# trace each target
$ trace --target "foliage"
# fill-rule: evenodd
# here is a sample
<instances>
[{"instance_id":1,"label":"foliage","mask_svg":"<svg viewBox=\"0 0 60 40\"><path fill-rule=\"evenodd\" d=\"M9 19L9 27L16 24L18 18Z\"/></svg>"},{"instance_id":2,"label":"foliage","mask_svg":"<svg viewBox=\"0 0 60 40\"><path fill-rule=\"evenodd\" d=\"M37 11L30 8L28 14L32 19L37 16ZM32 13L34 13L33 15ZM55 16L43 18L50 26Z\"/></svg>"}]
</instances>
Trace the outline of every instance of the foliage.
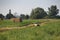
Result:
<instances>
[{"instance_id":1,"label":"foliage","mask_svg":"<svg viewBox=\"0 0 60 40\"><path fill-rule=\"evenodd\" d=\"M11 8L9 11L9 14L6 15L6 19L9 19L14 18L13 14L11 14Z\"/></svg>"},{"instance_id":2,"label":"foliage","mask_svg":"<svg viewBox=\"0 0 60 40\"><path fill-rule=\"evenodd\" d=\"M25 18L28 19L29 19L29 15L26 15Z\"/></svg>"},{"instance_id":3,"label":"foliage","mask_svg":"<svg viewBox=\"0 0 60 40\"><path fill-rule=\"evenodd\" d=\"M6 19L9 19L14 18L13 14L7 14L6 17Z\"/></svg>"},{"instance_id":4,"label":"foliage","mask_svg":"<svg viewBox=\"0 0 60 40\"><path fill-rule=\"evenodd\" d=\"M23 13L22 15L21 13L20 18L25 19L25 15Z\"/></svg>"},{"instance_id":5,"label":"foliage","mask_svg":"<svg viewBox=\"0 0 60 40\"><path fill-rule=\"evenodd\" d=\"M34 19L39 19L44 18L47 14L44 10L43 8L38 7L34 9L33 9L31 13L31 18Z\"/></svg>"},{"instance_id":6,"label":"foliage","mask_svg":"<svg viewBox=\"0 0 60 40\"><path fill-rule=\"evenodd\" d=\"M56 5L53 5L49 8L47 9L49 10L48 13L49 17L54 18L59 12L59 8L58 10Z\"/></svg>"},{"instance_id":7,"label":"foliage","mask_svg":"<svg viewBox=\"0 0 60 40\"><path fill-rule=\"evenodd\" d=\"M4 15L0 14L1 21L2 20L4 19Z\"/></svg>"}]
</instances>

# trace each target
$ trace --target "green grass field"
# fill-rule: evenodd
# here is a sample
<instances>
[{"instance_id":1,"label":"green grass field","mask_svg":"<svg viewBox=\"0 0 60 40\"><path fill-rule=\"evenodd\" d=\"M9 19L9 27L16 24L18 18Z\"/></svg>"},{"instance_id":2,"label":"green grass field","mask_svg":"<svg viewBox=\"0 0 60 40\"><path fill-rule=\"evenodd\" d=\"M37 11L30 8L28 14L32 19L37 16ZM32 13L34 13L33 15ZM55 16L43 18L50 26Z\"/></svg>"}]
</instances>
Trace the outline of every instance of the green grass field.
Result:
<instances>
[{"instance_id":1,"label":"green grass field","mask_svg":"<svg viewBox=\"0 0 60 40\"><path fill-rule=\"evenodd\" d=\"M15 23L9 20L2 20L4 21L0 21L0 27L19 27L26 26L26 25L38 22L41 22L38 20L39 21L35 20L23 20L23 22L15 22Z\"/></svg>"},{"instance_id":2,"label":"green grass field","mask_svg":"<svg viewBox=\"0 0 60 40\"><path fill-rule=\"evenodd\" d=\"M15 27L20 26L18 27L26 25L33 23L39 22L43 22L42 26L29 27L21 29L10 30L2 32L0 32L0 40L60 40L60 19L48 19L50 20L45 19L41 19L39 20L25 20L21 23L12 23L14 22L4 20L4 21L0 23L0 27L10 27L11 25L11 27L17 26ZM45 22L47 23L44 23ZM13 25L14 26L12 26L12 25Z\"/></svg>"}]
</instances>

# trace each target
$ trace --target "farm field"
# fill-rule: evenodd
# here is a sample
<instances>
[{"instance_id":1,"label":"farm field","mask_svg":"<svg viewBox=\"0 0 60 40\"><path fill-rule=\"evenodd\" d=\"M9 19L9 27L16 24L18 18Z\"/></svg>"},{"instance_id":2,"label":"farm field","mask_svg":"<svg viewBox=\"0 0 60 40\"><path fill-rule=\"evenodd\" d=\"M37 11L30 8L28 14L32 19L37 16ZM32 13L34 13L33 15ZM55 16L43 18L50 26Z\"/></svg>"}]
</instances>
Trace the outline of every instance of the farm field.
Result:
<instances>
[{"instance_id":1,"label":"farm field","mask_svg":"<svg viewBox=\"0 0 60 40\"><path fill-rule=\"evenodd\" d=\"M0 33L0 40L60 40L60 19L40 19L38 20L24 20L23 22L19 23L15 23L11 21L7 20L4 20L0 22L0 28L13 27L20 27L27 26L26 28L18 29L14 29L1 32ZM26 25L33 24L34 23L40 23L40 26L36 26L30 27L32 26L29 27Z\"/></svg>"}]
</instances>

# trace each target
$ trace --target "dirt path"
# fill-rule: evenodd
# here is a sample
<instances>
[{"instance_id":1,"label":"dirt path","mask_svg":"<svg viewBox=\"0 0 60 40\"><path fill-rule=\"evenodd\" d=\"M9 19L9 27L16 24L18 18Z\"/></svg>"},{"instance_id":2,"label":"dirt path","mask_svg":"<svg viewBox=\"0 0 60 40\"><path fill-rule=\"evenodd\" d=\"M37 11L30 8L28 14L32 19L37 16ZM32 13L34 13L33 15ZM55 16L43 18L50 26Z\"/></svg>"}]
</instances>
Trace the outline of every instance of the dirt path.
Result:
<instances>
[{"instance_id":1,"label":"dirt path","mask_svg":"<svg viewBox=\"0 0 60 40\"><path fill-rule=\"evenodd\" d=\"M21 29L29 27L34 27L34 24L28 24L30 25L19 27L8 27L0 28L0 32L6 31L14 29Z\"/></svg>"}]
</instances>

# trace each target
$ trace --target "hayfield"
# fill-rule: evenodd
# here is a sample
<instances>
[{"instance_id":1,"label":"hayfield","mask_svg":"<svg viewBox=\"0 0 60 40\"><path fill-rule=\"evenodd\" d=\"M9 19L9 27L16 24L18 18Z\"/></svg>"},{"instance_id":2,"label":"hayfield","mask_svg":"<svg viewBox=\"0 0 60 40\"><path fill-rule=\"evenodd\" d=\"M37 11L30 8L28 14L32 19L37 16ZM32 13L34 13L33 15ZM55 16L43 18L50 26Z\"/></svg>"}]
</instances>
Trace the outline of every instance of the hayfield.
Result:
<instances>
[{"instance_id":1,"label":"hayfield","mask_svg":"<svg viewBox=\"0 0 60 40\"><path fill-rule=\"evenodd\" d=\"M25 20L21 23L14 23L8 20L9 21L5 20L0 22L0 27L13 27L15 26L18 27L23 26L21 27L28 25L32 23L41 23L40 26L28 27L20 29L14 29L1 32L0 33L0 40L60 40L60 19L41 19L37 20ZM13 25L13 26L12 26L12 25Z\"/></svg>"}]
</instances>

